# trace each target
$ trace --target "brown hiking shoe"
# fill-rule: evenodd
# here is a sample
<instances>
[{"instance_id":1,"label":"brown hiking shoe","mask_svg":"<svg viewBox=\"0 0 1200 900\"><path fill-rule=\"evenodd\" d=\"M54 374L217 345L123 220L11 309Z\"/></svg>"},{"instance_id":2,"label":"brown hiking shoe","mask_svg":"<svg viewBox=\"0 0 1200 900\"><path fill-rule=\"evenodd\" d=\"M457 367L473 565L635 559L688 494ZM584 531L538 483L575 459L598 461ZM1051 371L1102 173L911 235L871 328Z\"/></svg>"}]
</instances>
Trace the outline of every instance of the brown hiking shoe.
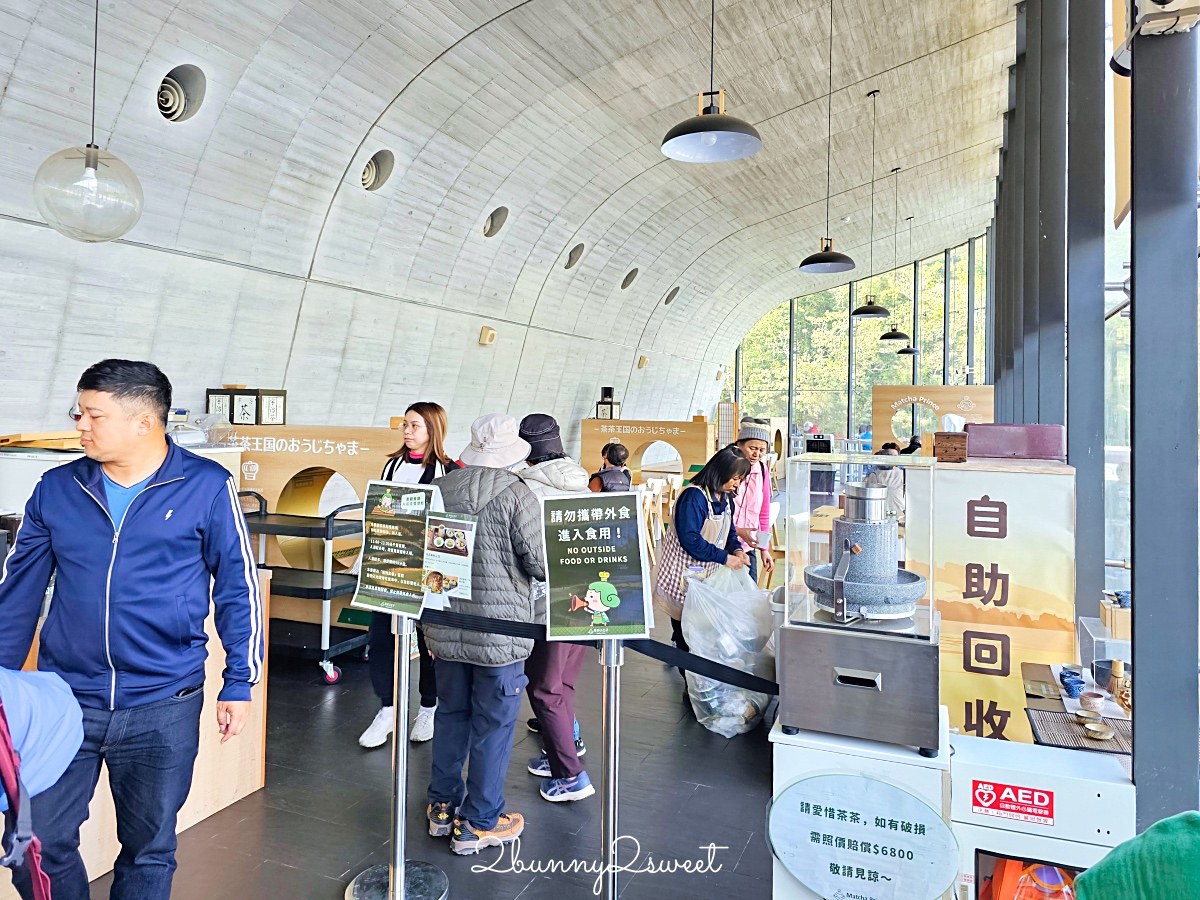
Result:
<instances>
[{"instance_id":1,"label":"brown hiking shoe","mask_svg":"<svg viewBox=\"0 0 1200 900\"><path fill-rule=\"evenodd\" d=\"M430 835L434 837L450 836L454 822L455 811L451 811L449 803L428 804L427 813Z\"/></svg>"},{"instance_id":2,"label":"brown hiking shoe","mask_svg":"<svg viewBox=\"0 0 1200 900\"><path fill-rule=\"evenodd\" d=\"M500 815L494 827L486 831L474 828L463 818L454 823L451 846L454 853L460 855L468 855L478 853L480 849L509 843L519 837L523 831L524 825L523 815L516 813L505 813Z\"/></svg>"}]
</instances>

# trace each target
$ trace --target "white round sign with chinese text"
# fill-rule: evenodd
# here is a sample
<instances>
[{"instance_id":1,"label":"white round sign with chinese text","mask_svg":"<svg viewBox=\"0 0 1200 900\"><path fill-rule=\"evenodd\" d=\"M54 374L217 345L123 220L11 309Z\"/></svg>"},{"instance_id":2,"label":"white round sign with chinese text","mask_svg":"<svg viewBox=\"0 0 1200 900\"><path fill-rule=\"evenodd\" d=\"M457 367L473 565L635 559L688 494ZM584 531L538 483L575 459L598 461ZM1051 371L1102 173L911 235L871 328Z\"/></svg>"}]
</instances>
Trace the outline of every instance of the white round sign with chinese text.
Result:
<instances>
[{"instance_id":1,"label":"white round sign with chinese text","mask_svg":"<svg viewBox=\"0 0 1200 900\"><path fill-rule=\"evenodd\" d=\"M915 795L892 784L860 775L832 774L803 779L784 789L771 805L768 820L768 835L773 853L799 882L825 900L935 900L951 887L958 872L959 849L954 836L937 811Z\"/></svg>"}]
</instances>

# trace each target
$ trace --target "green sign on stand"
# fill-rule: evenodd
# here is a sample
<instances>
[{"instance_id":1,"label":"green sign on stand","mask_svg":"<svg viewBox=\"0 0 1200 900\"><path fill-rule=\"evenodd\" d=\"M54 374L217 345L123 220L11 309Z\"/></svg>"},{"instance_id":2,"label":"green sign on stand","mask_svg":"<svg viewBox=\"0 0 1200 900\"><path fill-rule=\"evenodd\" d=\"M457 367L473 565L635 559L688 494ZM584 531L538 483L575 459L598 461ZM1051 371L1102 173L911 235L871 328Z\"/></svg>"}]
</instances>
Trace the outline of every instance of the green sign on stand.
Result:
<instances>
[{"instance_id":1,"label":"green sign on stand","mask_svg":"<svg viewBox=\"0 0 1200 900\"><path fill-rule=\"evenodd\" d=\"M542 501L547 574L548 640L648 638L652 620L649 567L644 556L644 521L640 513L640 496L633 492L593 494L589 497L546 498Z\"/></svg>"},{"instance_id":2,"label":"green sign on stand","mask_svg":"<svg viewBox=\"0 0 1200 900\"><path fill-rule=\"evenodd\" d=\"M440 505L440 492L436 487L373 481L368 484L364 510L364 540L358 585L352 603L353 607L414 618L419 617L425 597L425 587L423 582L426 539L426 520L429 512Z\"/></svg>"}]
</instances>

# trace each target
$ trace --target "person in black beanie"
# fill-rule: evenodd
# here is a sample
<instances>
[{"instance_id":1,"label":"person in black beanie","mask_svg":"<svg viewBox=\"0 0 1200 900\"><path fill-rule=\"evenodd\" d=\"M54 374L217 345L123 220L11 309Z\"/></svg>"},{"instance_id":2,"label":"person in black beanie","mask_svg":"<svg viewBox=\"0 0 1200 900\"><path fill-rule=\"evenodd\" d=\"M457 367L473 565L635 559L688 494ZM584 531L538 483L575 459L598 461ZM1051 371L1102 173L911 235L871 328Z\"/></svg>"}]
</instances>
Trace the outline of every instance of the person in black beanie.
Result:
<instances>
[{"instance_id":1,"label":"person in black beanie","mask_svg":"<svg viewBox=\"0 0 1200 900\"><path fill-rule=\"evenodd\" d=\"M528 772L545 780L539 791L543 798L552 802L581 800L594 794L595 790L580 760L585 748L579 737L574 707L575 686L588 652L585 645L535 640L533 649L524 666L529 681L528 695L535 717L528 726L542 735L544 754L529 761ZM528 468L517 473L538 498L575 495L590 496L587 471L568 457L563 447L559 425L553 416L532 413L521 421L519 434L530 446ZM535 613L539 623L544 623L545 602L540 596Z\"/></svg>"}]
</instances>

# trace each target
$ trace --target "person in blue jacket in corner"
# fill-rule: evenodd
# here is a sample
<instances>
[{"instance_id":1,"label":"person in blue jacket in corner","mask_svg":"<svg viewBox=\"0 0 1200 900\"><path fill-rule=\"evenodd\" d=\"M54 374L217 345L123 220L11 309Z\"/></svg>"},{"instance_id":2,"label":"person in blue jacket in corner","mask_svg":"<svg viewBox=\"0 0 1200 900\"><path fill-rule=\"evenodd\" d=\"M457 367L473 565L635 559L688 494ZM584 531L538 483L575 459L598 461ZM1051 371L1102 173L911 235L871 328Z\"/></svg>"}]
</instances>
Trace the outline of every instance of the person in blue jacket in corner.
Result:
<instances>
[{"instance_id":1,"label":"person in blue jacket in corner","mask_svg":"<svg viewBox=\"0 0 1200 900\"><path fill-rule=\"evenodd\" d=\"M54 595L41 631L38 668L62 676L83 709L84 742L57 783L32 799L33 829L43 843L43 862L55 900L89 900L89 885L77 843L103 761L108 770L121 843L110 894L111 900L169 900L175 863L177 813L190 792L203 698L210 588L217 629L226 652L224 682L215 710L223 743L242 731L249 717L252 685L260 680L263 664L263 614L252 545L229 471L166 440L165 430L172 385L152 363L110 359L94 364L80 377L75 417L85 457L46 472L35 487L0 580L0 667L20 669L28 654L51 573L56 572ZM29 900L30 885L14 872L14 885Z\"/></svg>"}]
</instances>

